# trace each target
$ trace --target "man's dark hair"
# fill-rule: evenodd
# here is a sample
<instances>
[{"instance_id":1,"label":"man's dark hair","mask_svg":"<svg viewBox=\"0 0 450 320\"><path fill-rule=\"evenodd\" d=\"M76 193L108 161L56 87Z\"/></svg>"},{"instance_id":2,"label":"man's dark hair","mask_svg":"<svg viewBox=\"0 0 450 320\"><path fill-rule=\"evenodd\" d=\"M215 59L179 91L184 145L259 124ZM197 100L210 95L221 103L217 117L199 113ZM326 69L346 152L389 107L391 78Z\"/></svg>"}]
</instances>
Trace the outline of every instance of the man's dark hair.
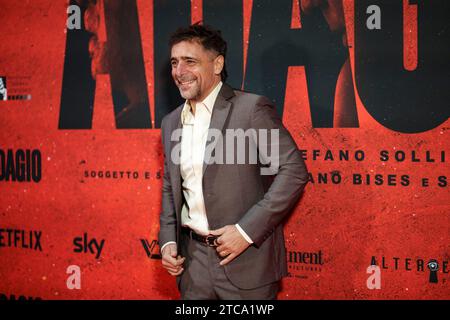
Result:
<instances>
[{"instance_id":1,"label":"man's dark hair","mask_svg":"<svg viewBox=\"0 0 450 320\"><path fill-rule=\"evenodd\" d=\"M169 41L169 45L170 49L175 45L183 41L197 41L207 50L214 51L218 54L224 56L224 64L223 69L221 73L221 80L225 81L227 77L226 65L225 63L227 47L227 43L222 37L220 30L216 30L209 26L205 25L200 25L199 23L195 23L195 24L185 27L178 28L171 36Z\"/></svg>"}]
</instances>

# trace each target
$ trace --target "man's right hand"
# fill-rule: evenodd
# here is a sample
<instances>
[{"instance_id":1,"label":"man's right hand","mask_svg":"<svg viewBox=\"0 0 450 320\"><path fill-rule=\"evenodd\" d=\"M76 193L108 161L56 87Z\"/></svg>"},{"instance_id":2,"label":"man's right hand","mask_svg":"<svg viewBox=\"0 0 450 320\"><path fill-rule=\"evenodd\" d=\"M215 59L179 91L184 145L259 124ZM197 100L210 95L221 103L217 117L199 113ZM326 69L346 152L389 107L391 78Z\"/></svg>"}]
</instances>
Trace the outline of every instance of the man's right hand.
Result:
<instances>
[{"instance_id":1,"label":"man's right hand","mask_svg":"<svg viewBox=\"0 0 450 320\"><path fill-rule=\"evenodd\" d=\"M185 258L180 256L179 254L177 257L177 245L173 243L171 243L164 247L163 251L162 252L162 264L163 266L171 275L176 276L180 275L184 270L183 265Z\"/></svg>"}]
</instances>

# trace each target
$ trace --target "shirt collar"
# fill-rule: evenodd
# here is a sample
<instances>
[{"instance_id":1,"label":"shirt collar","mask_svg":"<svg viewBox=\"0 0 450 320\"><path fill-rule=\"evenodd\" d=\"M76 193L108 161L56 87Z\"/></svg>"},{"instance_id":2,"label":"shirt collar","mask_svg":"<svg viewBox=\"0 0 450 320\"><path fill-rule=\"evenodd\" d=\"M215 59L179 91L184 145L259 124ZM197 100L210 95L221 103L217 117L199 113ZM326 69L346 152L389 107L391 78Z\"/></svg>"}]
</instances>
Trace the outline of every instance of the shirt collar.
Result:
<instances>
[{"instance_id":1,"label":"shirt collar","mask_svg":"<svg viewBox=\"0 0 450 320\"><path fill-rule=\"evenodd\" d=\"M222 86L223 82L221 80L216 86L210 93L201 103L202 103L206 106L206 110L211 114L216 100ZM186 124L189 123L192 116L190 103L189 100L186 100L183 107L181 117L182 124Z\"/></svg>"}]
</instances>

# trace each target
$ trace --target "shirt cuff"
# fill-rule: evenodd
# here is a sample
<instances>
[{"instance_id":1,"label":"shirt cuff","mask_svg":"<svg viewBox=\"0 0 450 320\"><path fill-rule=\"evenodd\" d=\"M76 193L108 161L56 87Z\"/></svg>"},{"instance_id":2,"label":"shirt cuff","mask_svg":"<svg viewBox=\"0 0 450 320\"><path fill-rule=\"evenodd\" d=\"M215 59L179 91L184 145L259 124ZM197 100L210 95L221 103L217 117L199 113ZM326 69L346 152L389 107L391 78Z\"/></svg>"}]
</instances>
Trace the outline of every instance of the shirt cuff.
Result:
<instances>
[{"instance_id":1,"label":"shirt cuff","mask_svg":"<svg viewBox=\"0 0 450 320\"><path fill-rule=\"evenodd\" d=\"M163 253L163 249L169 244L176 244L176 242L174 241L168 241L170 242L166 242L160 249L161 254Z\"/></svg>"},{"instance_id":2,"label":"shirt cuff","mask_svg":"<svg viewBox=\"0 0 450 320\"><path fill-rule=\"evenodd\" d=\"M253 244L253 241L252 240L239 225L240 224L235 224L235 225L238 230L248 243Z\"/></svg>"}]
</instances>

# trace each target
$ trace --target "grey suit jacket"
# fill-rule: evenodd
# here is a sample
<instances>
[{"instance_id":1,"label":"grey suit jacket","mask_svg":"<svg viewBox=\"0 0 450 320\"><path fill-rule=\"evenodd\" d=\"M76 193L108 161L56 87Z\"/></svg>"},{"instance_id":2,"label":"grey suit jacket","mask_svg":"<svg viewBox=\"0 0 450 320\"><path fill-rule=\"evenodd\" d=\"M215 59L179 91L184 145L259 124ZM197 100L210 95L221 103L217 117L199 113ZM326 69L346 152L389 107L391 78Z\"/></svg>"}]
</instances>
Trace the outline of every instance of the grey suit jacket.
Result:
<instances>
[{"instance_id":1,"label":"grey suit jacket","mask_svg":"<svg viewBox=\"0 0 450 320\"><path fill-rule=\"evenodd\" d=\"M279 129L279 170L275 176L261 175L261 163L251 164L226 164L212 163L203 165L203 192L207 216L211 230L238 223L254 242L249 248L224 267L228 277L235 286L244 289L256 288L278 280L287 274L286 252L282 226L282 222L298 201L303 190L308 181L308 173L299 151L289 132L285 129L271 101L265 97L234 90L224 82L214 105L209 127L223 131L227 129ZM180 165L171 161L172 150L179 141L171 141L172 132L176 129L182 128L181 119L183 104L162 119L162 140L165 157L160 222L159 243L161 247L168 241L177 241L178 251L182 256L187 256L185 245L180 243L181 213L183 198L181 183Z\"/></svg>"}]
</instances>

